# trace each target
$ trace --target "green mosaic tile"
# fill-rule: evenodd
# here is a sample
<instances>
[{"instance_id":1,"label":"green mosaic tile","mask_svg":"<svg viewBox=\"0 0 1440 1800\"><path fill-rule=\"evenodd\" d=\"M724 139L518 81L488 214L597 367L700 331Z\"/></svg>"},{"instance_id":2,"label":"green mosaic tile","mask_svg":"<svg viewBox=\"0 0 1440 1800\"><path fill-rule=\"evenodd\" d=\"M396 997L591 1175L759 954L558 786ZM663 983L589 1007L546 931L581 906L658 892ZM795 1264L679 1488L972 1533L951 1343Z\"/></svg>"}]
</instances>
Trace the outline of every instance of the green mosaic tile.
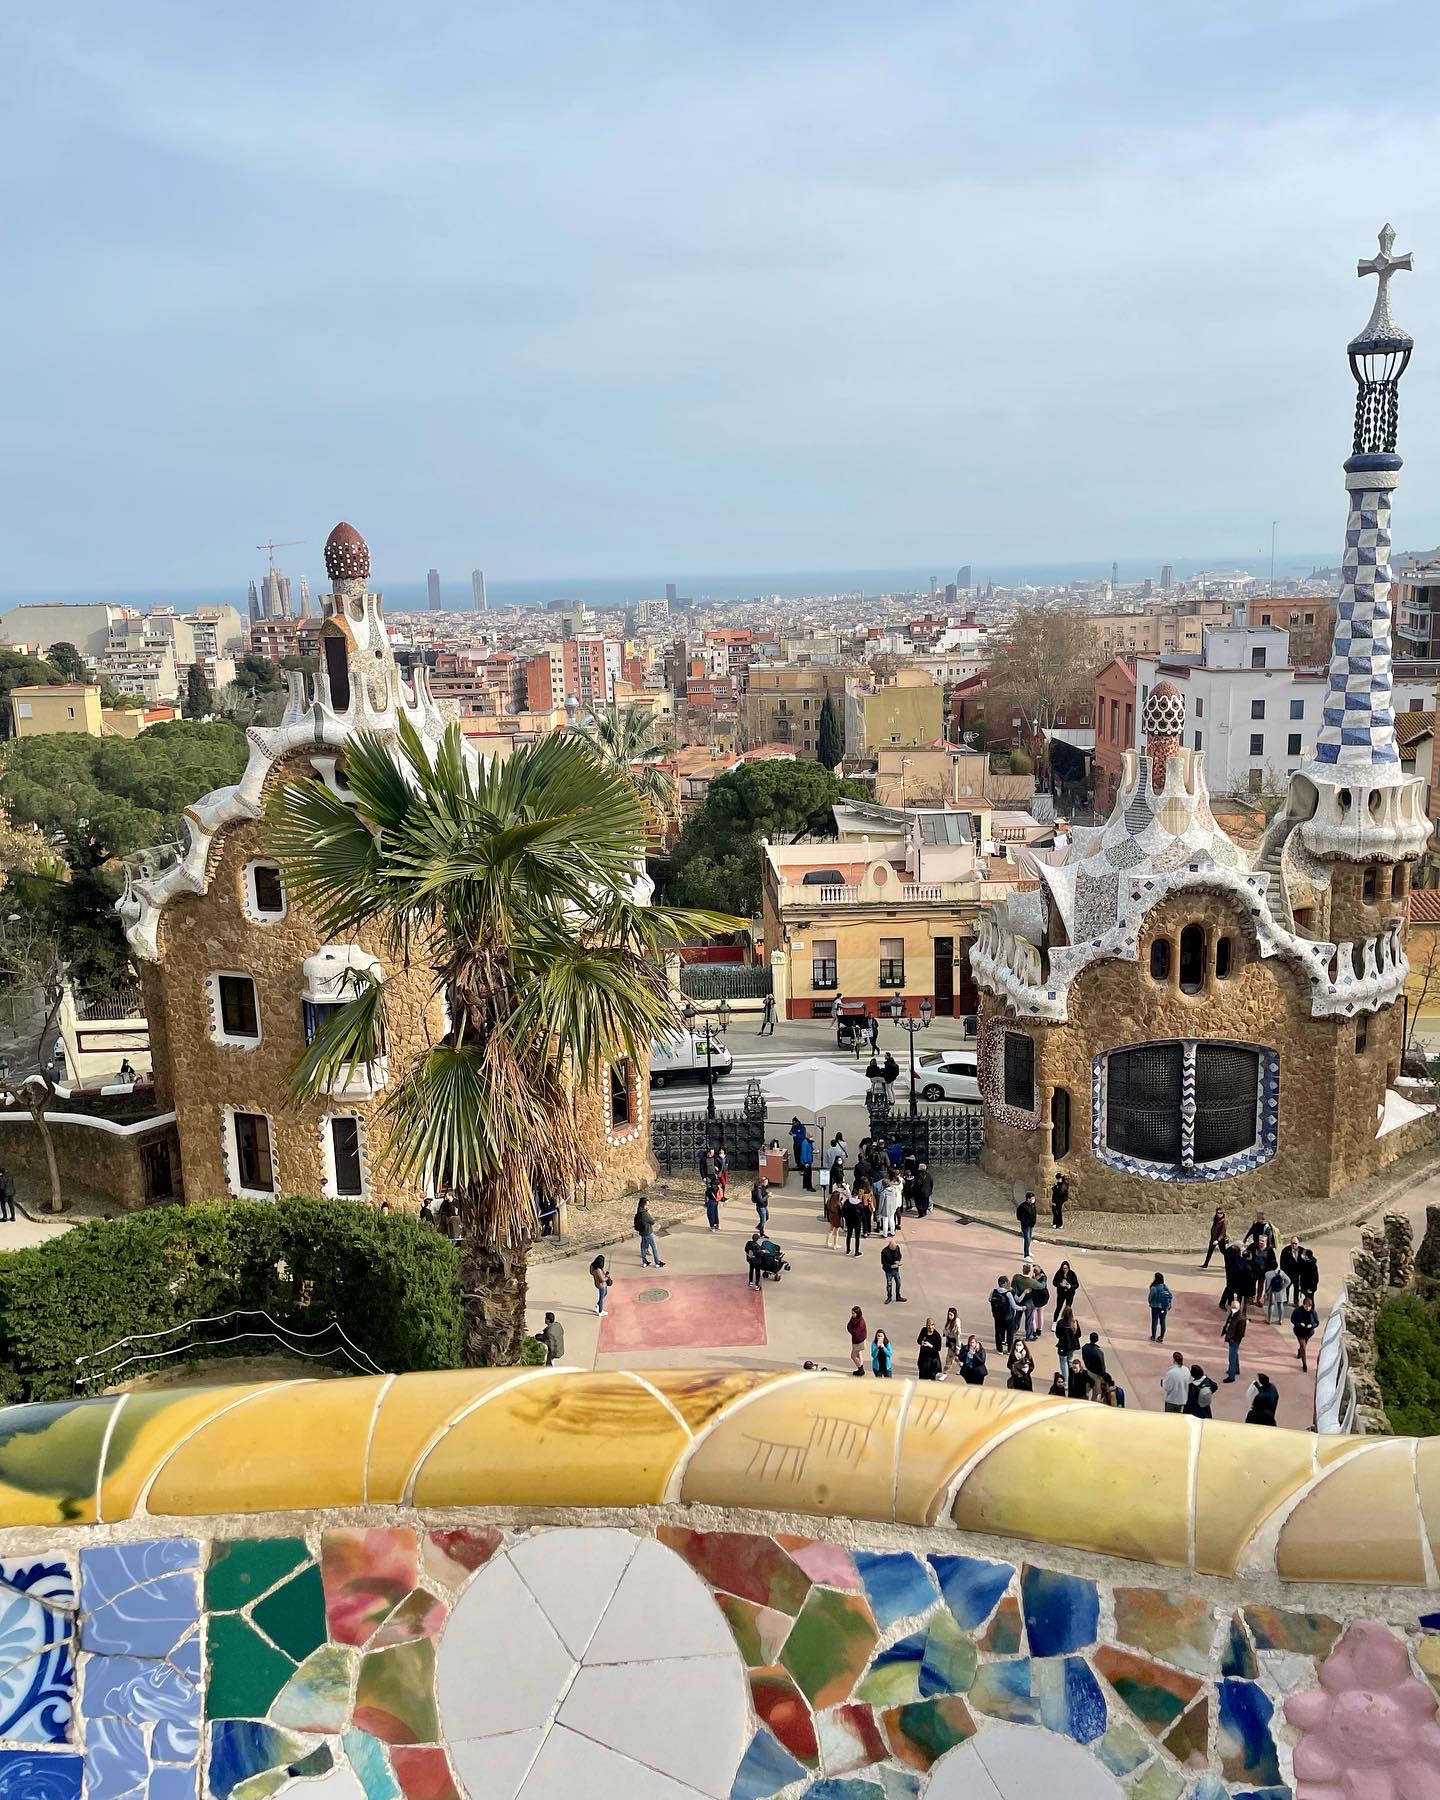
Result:
<instances>
[{"instance_id":1,"label":"green mosaic tile","mask_svg":"<svg viewBox=\"0 0 1440 1800\"><path fill-rule=\"evenodd\" d=\"M212 1614L208 1627L209 1679L206 1691L206 1716L210 1718L264 1718L281 1689L296 1671L294 1663L271 1646L239 1614Z\"/></svg>"},{"instance_id":2,"label":"green mosaic tile","mask_svg":"<svg viewBox=\"0 0 1440 1800\"><path fill-rule=\"evenodd\" d=\"M354 1725L387 1743L404 1745L434 1743L440 1736L435 1697L435 1643L427 1637L365 1654L355 1693Z\"/></svg>"},{"instance_id":3,"label":"green mosaic tile","mask_svg":"<svg viewBox=\"0 0 1440 1800\"><path fill-rule=\"evenodd\" d=\"M885 1730L895 1756L914 1769L926 1770L949 1750L972 1737L977 1729L963 1698L951 1696L923 1701L886 1712L883 1716Z\"/></svg>"},{"instance_id":4,"label":"green mosaic tile","mask_svg":"<svg viewBox=\"0 0 1440 1800\"><path fill-rule=\"evenodd\" d=\"M237 1540L218 1543L213 1548L205 1578L205 1605L208 1611L238 1610L267 1591L306 1560L310 1554L303 1538L285 1537Z\"/></svg>"},{"instance_id":5,"label":"green mosaic tile","mask_svg":"<svg viewBox=\"0 0 1440 1800\"><path fill-rule=\"evenodd\" d=\"M1105 1766L1118 1776L1127 1776L1142 1766L1152 1755L1153 1747L1147 1739L1131 1725L1122 1722L1111 1726L1095 1747L1097 1755Z\"/></svg>"},{"instance_id":6,"label":"green mosaic tile","mask_svg":"<svg viewBox=\"0 0 1440 1800\"><path fill-rule=\"evenodd\" d=\"M730 1627L741 1655L748 1667L763 1667L776 1662L793 1622L790 1616L776 1609L761 1606L753 1602L717 1593L715 1598Z\"/></svg>"},{"instance_id":7,"label":"green mosaic tile","mask_svg":"<svg viewBox=\"0 0 1440 1800\"><path fill-rule=\"evenodd\" d=\"M900 1706L919 1698L920 1660L887 1662L871 1669L865 1676L856 1690L855 1698L859 1701L883 1707Z\"/></svg>"},{"instance_id":8,"label":"green mosaic tile","mask_svg":"<svg viewBox=\"0 0 1440 1800\"><path fill-rule=\"evenodd\" d=\"M948 1609L941 1609L934 1615L926 1632L920 1678L920 1695L926 1698L943 1693L958 1693L966 1691L974 1679L979 1661L973 1638L961 1631Z\"/></svg>"},{"instance_id":9,"label":"green mosaic tile","mask_svg":"<svg viewBox=\"0 0 1440 1800\"><path fill-rule=\"evenodd\" d=\"M859 1596L814 1587L804 1601L779 1658L813 1706L822 1710L848 1699L877 1644L878 1632L868 1604Z\"/></svg>"},{"instance_id":10,"label":"green mosaic tile","mask_svg":"<svg viewBox=\"0 0 1440 1800\"><path fill-rule=\"evenodd\" d=\"M298 1663L326 1642L326 1622L324 1592L319 1568L312 1564L271 1593L252 1609L251 1618L278 1647Z\"/></svg>"},{"instance_id":11,"label":"green mosaic tile","mask_svg":"<svg viewBox=\"0 0 1440 1800\"><path fill-rule=\"evenodd\" d=\"M326 1645L315 1651L300 1667L282 1690L273 1705L270 1716L273 1723L302 1730L331 1732L340 1730L348 1722L350 1707L350 1682L352 1653L342 1646Z\"/></svg>"},{"instance_id":12,"label":"green mosaic tile","mask_svg":"<svg viewBox=\"0 0 1440 1800\"><path fill-rule=\"evenodd\" d=\"M1177 1800L1184 1788L1185 1780L1156 1760L1141 1776L1130 1785L1129 1791L1133 1800Z\"/></svg>"}]
</instances>

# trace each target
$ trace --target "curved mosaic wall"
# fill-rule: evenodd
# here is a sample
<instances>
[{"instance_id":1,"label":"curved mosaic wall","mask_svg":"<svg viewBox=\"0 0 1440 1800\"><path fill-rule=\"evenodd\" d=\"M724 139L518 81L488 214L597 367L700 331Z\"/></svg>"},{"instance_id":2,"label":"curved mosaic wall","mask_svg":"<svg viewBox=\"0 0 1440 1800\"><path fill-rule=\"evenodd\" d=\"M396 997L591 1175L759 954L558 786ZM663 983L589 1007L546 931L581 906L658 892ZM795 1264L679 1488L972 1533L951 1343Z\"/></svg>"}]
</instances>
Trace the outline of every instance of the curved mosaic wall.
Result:
<instances>
[{"instance_id":1,"label":"curved mosaic wall","mask_svg":"<svg viewBox=\"0 0 1440 1800\"><path fill-rule=\"evenodd\" d=\"M1440 1630L1435 1563L1440 1442L1334 1439L973 1390L743 1372L578 1374L536 1369L165 1392L0 1412L0 1800L625 1800L897 1800L1016 1800L1051 1791L1080 1800L1427 1799L1440 1790Z\"/></svg>"}]
</instances>

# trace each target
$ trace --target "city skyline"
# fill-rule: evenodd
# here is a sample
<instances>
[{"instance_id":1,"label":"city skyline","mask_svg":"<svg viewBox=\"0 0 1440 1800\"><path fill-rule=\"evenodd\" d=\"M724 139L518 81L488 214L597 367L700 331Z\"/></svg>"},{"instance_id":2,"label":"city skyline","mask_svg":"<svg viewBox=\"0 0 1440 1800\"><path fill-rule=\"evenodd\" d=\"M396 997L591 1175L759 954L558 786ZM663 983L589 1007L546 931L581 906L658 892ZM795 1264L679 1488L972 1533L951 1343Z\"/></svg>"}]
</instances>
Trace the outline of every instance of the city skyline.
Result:
<instances>
[{"instance_id":1,"label":"city skyline","mask_svg":"<svg viewBox=\"0 0 1440 1800\"><path fill-rule=\"evenodd\" d=\"M366 519L394 568L493 569L608 580L645 565L721 569L909 567L912 549L958 538L977 570L1015 556L1108 562L1127 538L1231 556L1279 519L1292 544L1328 545L1335 483L1326 453L1345 421L1340 346L1364 323L1369 295L1348 273L1387 215L1418 266L1400 311L1422 329L1440 294L1440 204L1427 177L1436 106L1421 83L1376 108L1352 79L1358 2L1302 0L1181 17L1139 5L1047 1L1012 16L911 0L887 18L847 7L660 12L631 0L603 13L427 4L403 32L386 13L260 5L231 16L149 0L124 15L81 1L0 23L17 99L0 126L7 267L0 317L16 357L7 390L5 592L217 586L251 577L246 548L288 519ZM1407 397L1415 543L1440 539L1440 373L1420 355ZM1418 64L1440 36L1430 10L1396 0L1385 27Z\"/></svg>"}]
</instances>

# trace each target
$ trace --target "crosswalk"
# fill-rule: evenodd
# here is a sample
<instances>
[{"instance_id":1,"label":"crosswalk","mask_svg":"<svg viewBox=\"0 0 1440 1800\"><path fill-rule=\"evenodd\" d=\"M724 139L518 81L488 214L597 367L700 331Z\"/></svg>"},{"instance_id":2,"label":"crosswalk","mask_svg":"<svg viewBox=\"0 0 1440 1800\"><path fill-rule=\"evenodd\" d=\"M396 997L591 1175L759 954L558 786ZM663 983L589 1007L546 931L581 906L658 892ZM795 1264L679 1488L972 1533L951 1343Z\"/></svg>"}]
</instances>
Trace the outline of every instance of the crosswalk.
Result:
<instances>
[{"instance_id":1,"label":"crosswalk","mask_svg":"<svg viewBox=\"0 0 1440 1800\"><path fill-rule=\"evenodd\" d=\"M739 1112L743 1106L749 1079L758 1079L805 1056L818 1055L824 1060L852 1067L856 1066L851 1054L808 1050L798 1053L793 1049L766 1048L733 1052L733 1067L724 1074L717 1072L715 1079L715 1096L717 1112ZM703 1070L692 1076L670 1079L664 1087L650 1089L651 1112L654 1116L703 1111L706 1104L706 1083Z\"/></svg>"}]
</instances>

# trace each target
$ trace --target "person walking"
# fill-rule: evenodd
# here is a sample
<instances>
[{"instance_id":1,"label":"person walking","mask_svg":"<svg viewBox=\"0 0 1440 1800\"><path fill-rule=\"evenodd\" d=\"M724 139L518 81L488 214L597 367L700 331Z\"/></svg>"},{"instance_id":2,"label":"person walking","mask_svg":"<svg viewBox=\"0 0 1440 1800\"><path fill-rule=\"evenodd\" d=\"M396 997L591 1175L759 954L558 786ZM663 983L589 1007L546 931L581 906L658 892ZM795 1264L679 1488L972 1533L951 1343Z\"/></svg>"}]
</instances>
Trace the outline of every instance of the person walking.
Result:
<instances>
[{"instance_id":1,"label":"person walking","mask_svg":"<svg viewBox=\"0 0 1440 1800\"><path fill-rule=\"evenodd\" d=\"M1008 1373L1007 1388L1018 1391L1033 1391L1034 1360L1027 1343L1022 1339L1017 1339L1010 1351L1007 1361Z\"/></svg>"},{"instance_id":2,"label":"person walking","mask_svg":"<svg viewBox=\"0 0 1440 1800\"><path fill-rule=\"evenodd\" d=\"M1243 1301L1249 1297L1253 1274L1249 1260L1241 1245L1227 1239L1222 1249L1226 1278L1219 1305L1222 1309L1228 1309L1231 1301L1238 1297Z\"/></svg>"},{"instance_id":3,"label":"person walking","mask_svg":"<svg viewBox=\"0 0 1440 1800\"><path fill-rule=\"evenodd\" d=\"M1208 1377L1200 1364L1194 1362L1189 1369L1190 1381L1183 1410L1185 1414L1207 1420L1211 1418L1211 1400L1218 1387L1212 1378Z\"/></svg>"},{"instance_id":4,"label":"person walking","mask_svg":"<svg viewBox=\"0 0 1440 1800\"><path fill-rule=\"evenodd\" d=\"M1308 1294L1313 1300L1318 1291L1320 1277L1317 1257L1310 1247L1302 1247L1299 1254L1297 1279L1299 1290L1302 1295Z\"/></svg>"},{"instance_id":5,"label":"person walking","mask_svg":"<svg viewBox=\"0 0 1440 1800\"><path fill-rule=\"evenodd\" d=\"M1161 1272L1156 1271L1148 1291L1148 1302L1150 1310L1150 1341L1164 1343L1167 1319L1173 1303L1173 1296Z\"/></svg>"},{"instance_id":6,"label":"person walking","mask_svg":"<svg viewBox=\"0 0 1440 1800\"><path fill-rule=\"evenodd\" d=\"M1277 1267L1266 1273L1264 1290L1266 1323L1282 1324L1289 1281L1283 1270Z\"/></svg>"},{"instance_id":7,"label":"person walking","mask_svg":"<svg viewBox=\"0 0 1440 1800\"><path fill-rule=\"evenodd\" d=\"M879 1036L880 1027L878 1015L869 1016L867 1023L869 1047L872 1057L878 1054Z\"/></svg>"},{"instance_id":8,"label":"person walking","mask_svg":"<svg viewBox=\"0 0 1440 1800\"><path fill-rule=\"evenodd\" d=\"M934 1180L926 1162L922 1161L917 1164L913 1185L913 1196L915 1211L918 1218L926 1217L931 1209L934 1187Z\"/></svg>"},{"instance_id":9,"label":"person walking","mask_svg":"<svg viewBox=\"0 0 1440 1800\"><path fill-rule=\"evenodd\" d=\"M825 1197L825 1220L827 1228L826 1245L830 1248L838 1247L845 1220L845 1207L853 1203L850 1191L842 1184L838 1187L832 1184Z\"/></svg>"},{"instance_id":10,"label":"person walking","mask_svg":"<svg viewBox=\"0 0 1440 1800\"><path fill-rule=\"evenodd\" d=\"M1224 1208L1216 1208L1211 1221L1209 1240L1202 1268L1208 1268L1217 1249L1223 1254L1228 1236L1227 1217Z\"/></svg>"},{"instance_id":11,"label":"person walking","mask_svg":"<svg viewBox=\"0 0 1440 1800\"><path fill-rule=\"evenodd\" d=\"M882 1064L882 1076L887 1107L893 1112L895 1105L895 1085L900 1073L899 1065L892 1052L887 1051Z\"/></svg>"},{"instance_id":12,"label":"person walking","mask_svg":"<svg viewBox=\"0 0 1440 1800\"><path fill-rule=\"evenodd\" d=\"M1027 1256L1010 1282L1011 1297L1021 1312L1024 1337L1028 1342L1040 1334L1035 1327L1036 1314L1035 1297L1040 1290L1041 1282L1037 1278L1033 1262ZM1048 1285L1045 1289L1048 1300Z\"/></svg>"},{"instance_id":13,"label":"person walking","mask_svg":"<svg viewBox=\"0 0 1440 1800\"><path fill-rule=\"evenodd\" d=\"M1299 1274L1300 1260L1302 1249L1301 1239L1297 1236L1292 1236L1280 1254L1279 1265L1281 1271L1290 1285L1290 1301L1293 1306L1300 1298Z\"/></svg>"},{"instance_id":14,"label":"person walking","mask_svg":"<svg viewBox=\"0 0 1440 1800\"><path fill-rule=\"evenodd\" d=\"M1232 1300L1220 1336L1227 1346L1228 1369L1223 1381L1227 1383L1235 1381L1240 1373L1240 1346L1246 1333L1246 1302L1238 1297Z\"/></svg>"},{"instance_id":15,"label":"person walking","mask_svg":"<svg viewBox=\"0 0 1440 1800\"><path fill-rule=\"evenodd\" d=\"M989 1295L989 1303L994 1325L994 1348L997 1353L1008 1353L1019 1329L1020 1313L1010 1289L1009 1277L1000 1275Z\"/></svg>"},{"instance_id":16,"label":"person walking","mask_svg":"<svg viewBox=\"0 0 1440 1800\"><path fill-rule=\"evenodd\" d=\"M751 1189L751 1199L756 1212L759 1230L763 1234L768 1228L769 1200L769 1183L763 1171L758 1173Z\"/></svg>"},{"instance_id":17,"label":"person walking","mask_svg":"<svg viewBox=\"0 0 1440 1800\"><path fill-rule=\"evenodd\" d=\"M1297 1344L1297 1358L1301 1361L1302 1369L1308 1371L1308 1345L1318 1326L1318 1317L1312 1295L1303 1292L1291 1315L1292 1330Z\"/></svg>"},{"instance_id":18,"label":"person walking","mask_svg":"<svg viewBox=\"0 0 1440 1800\"><path fill-rule=\"evenodd\" d=\"M719 1214L720 1196L717 1176L713 1173L705 1177L704 1202L708 1228L713 1232L720 1230L720 1219Z\"/></svg>"},{"instance_id":19,"label":"person walking","mask_svg":"<svg viewBox=\"0 0 1440 1800\"><path fill-rule=\"evenodd\" d=\"M978 1338L972 1334L967 1338L961 1357L961 1368L962 1380L968 1385L983 1385L988 1372L985 1351Z\"/></svg>"},{"instance_id":20,"label":"person walking","mask_svg":"<svg viewBox=\"0 0 1440 1800\"><path fill-rule=\"evenodd\" d=\"M932 1317L927 1317L917 1337L917 1378L924 1380L937 1380L941 1373L942 1336Z\"/></svg>"},{"instance_id":21,"label":"person walking","mask_svg":"<svg viewBox=\"0 0 1440 1800\"><path fill-rule=\"evenodd\" d=\"M16 1222L16 1191L14 1182L8 1171L0 1169L0 1222Z\"/></svg>"},{"instance_id":22,"label":"person walking","mask_svg":"<svg viewBox=\"0 0 1440 1800\"><path fill-rule=\"evenodd\" d=\"M864 1373L863 1359L868 1330L861 1308L857 1305L853 1307L847 1324L847 1329L851 1345L851 1361L853 1365L853 1376L863 1377Z\"/></svg>"},{"instance_id":23,"label":"person walking","mask_svg":"<svg viewBox=\"0 0 1440 1800\"><path fill-rule=\"evenodd\" d=\"M597 1315L603 1315L608 1292L613 1283L613 1278L606 1268L604 1254L596 1256L590 1265L590 1275L597 1294L595 1310Z\"/></svg>"},{"instance_id":24,"label":"person walking","mask_svg":"<svg viewBox=\"0 0 1440 1800\"><path fill-rule=\"evenodd\" d=\"M858 1063L864 1048L869 1041L872 1022L866 1008L862 1007L861 1016L853 1022L850 1043L854 1060Z\"/></svg>"},{"instance_id":25,"label":"person walking","mask_svg":"<svg viewBox=\"0 0 1440 1800\"><path fill-rule=\"evenodd\" d=\"M865 1210L859 1194L848 1194L841 1204L841 1213L845 1229L845 1252L848 1256L851 1252L858 1258L861 1254L861 1239L865 1215Z\"/></svg>"},{"instance_id":26,"label":"person walking","mask_svg":"<svg viewBox=\"0 0 1440 1800\"><path fill-rule=\"evenodd\" d=\"M1016 1217L1020 1227L1022 1238L1022 1255L1028 1258L1037 1221L1037 1211L1034 1193L1027 1191L1023 1199L1016 1208Z\"/></svg>"},{"instance_id":27,"label":"person walking","mask_svg":"<svg viewBox=\"0 0 1440 1800\"><path fill-rule=\"evenodd\" d=\"M1100 1345L1098 1332L1092 1331L1081 1350L1082 1363L1087 1372L1096 1383L1107 1373L1106 1358Z\"/></svg>"},{"instance_id":28,"label":"person walking","mask_svg":"<svg viewBox=\"0 0 1440 1800\"><path fill-rule=\"evenodd\" d=\"M565 1341L563 1328L557 1321L554 1312L548 1310L544 1316L544 1324L540 1332L535 1334L535 1341L542 1343L545 1347L545 1366L553 1366L562 1360L565 1350Z\"/></svg>"},{"instance_id":29,"label":"person walking","mask_svg":"<svg viewBox=\"0 0 1440 1800\"><path fill-rule=\"evenodd\" d=\"M903 1303L905 1298L901 1289L901 1273L902 1251L892 1235L881 1250L880 1260L886 1286L886 1304L893 1302Z\"/></svg>"},{"instance_id":30,"label":"person walking","mask_svg":"<svg viewBox=\"0 0 1440 1800\"><path fill-rule=\"evenodd\" d=\"M876 1378L890 1379L892 1372L893 1356L888 1335L882 1330L876 1330L871 1346L871 1356L872 1372Z\"/></svg>"},{"instance_id":31,"label":"person walking","mask_svg":"<svg viewBox=\"0 0 1440 1800\"><path fill-rule=\"evenodd\" d=\"M1275 1427L1277 1423L1276 1414L1280 1397L1278 1389L1265 1373L1258 1373L1247 1390L1247 1399L1249 1406L1244 1423Z\"/></svg>"},{"instance_id":32,"label":"person walking","mask_svg":"<svg viewBox=\"0 0 1440 1800\"><path fill-rule=\"evenodd\" d=\"M844 995L837 991L830 1009L832 1021L837 1029L844 1015Z\"/></svg>"},{"instance_id":33,"label":"person walking","mask_svg":"<svg viewBox=\"0 0 1440 1800\"><path fill-rule=\"evenodd\" d=\"M776 1007L773 993L768 992L763 996L761 1022L757 1035L774 1034L776 1026Z\"/></svg>"},{"instance_id":34,"label":"person walking","mask_svg":"<svg viewBox=\"0 0 1440 1800\"><path fill-rule=\"evenodd\" d=\"M957 1309L953 1306L948 1308L942 1329L945 1352L944 1373L946 1374L960 1361L960 1323Z\"/></svg>"},{"instance_id":35,"label":"person walking","mask_svg":"<svg viewBox=\"0 0 1440 1800\"><path fill-rule=\"evenodd\" d=\"M1079 1285L1078 1277L1067 1259L1063 1259L1057 1269L1052 1284L1057 1308L1062 1304L1068 1304L1073 1308Z\"/></svg>"},{"instance_id":36,"label":"person walking","mask_svg":"<svg viewBox=\"0 0 1440 1800\"><path fill-rule=\"evenodd\" d=\"M1067 1175L1059 1174L1052 1185L1050 1200L1053 1228L1059 1230L1063 1228L1064 1210L1069 1200L1069 1187Z\"/></svg>"},{"instance_id":37,"label":"person walking","mask_svg":"<svg viewBox=\"0 0 1440 1800\"><path fill-rule=\"evenodd\" d=\"M1190 1386L1190 1376L1181 1351L1173 1352L1171 1366L1161 1378L1160 1383L1165 1413L1182 1413Z\"/></svg>"},{"instance_id":38,"label":"person walking","mask_svg":"<svg viewBox=\"0 0 1440 1800\"><path fill-rule=\"evenodd\" d=\"M747 1265L748 1285L758 1290L762 1283L761 1254L764 1237L762 1229L757 1227L745 1244L745 1257Z\"/></svg>"},{"instance_id":39,"label":"person walking","mask_svg":"<svg viewBox=\"0 0 1440 1800\"><path fill-rule=\"evenodd\" d=\"M640 1248L640 1258L642 1266L648 1266L652 1263L657 1267L665 1267L664 1262L659 1256L655 1233L655 1222L648 1206L648 1199L643 1194L639 1200L633 1222L633 1227L639 1238Z\"/></svg>"},{"instance_id":40,"label":"person walking","mask_svg":"<svg viewBox=\"0 0 1440 1800\"><path fill-rule=\"evenodd\" d=\"M807 1131L802 1136L797 1146L797 1159L801 1172L803 1190L809 1192L814 1192L812 1173L814 1158L814 1145Z\"/></svg>"},{"instance_id":41,"label":"person walking","mask_svg":"<svg viewBox=\"0 0 1440 1800\"><path fill-rule=\"evenodd\" d=\"M720 1203L725 1203L728 1198L728 1152L723 1143L716 1147L715 1162Z\"/></svg>"},{"instance_id":42,"label":"person walking","mask_svg":"<svg viewBox=\"0 0 1440 1800\"><path fill-rule=\"evenodd\" d=\"M1079 1349L1081 1340L1079 1327L1074 1315L1073 1306L1068 1300L1057 1306L1054 1322L1054 1328L1058 1361L1062 1370L1068 1370L1071 1360Z\"/></svg>"}]
</instances>

